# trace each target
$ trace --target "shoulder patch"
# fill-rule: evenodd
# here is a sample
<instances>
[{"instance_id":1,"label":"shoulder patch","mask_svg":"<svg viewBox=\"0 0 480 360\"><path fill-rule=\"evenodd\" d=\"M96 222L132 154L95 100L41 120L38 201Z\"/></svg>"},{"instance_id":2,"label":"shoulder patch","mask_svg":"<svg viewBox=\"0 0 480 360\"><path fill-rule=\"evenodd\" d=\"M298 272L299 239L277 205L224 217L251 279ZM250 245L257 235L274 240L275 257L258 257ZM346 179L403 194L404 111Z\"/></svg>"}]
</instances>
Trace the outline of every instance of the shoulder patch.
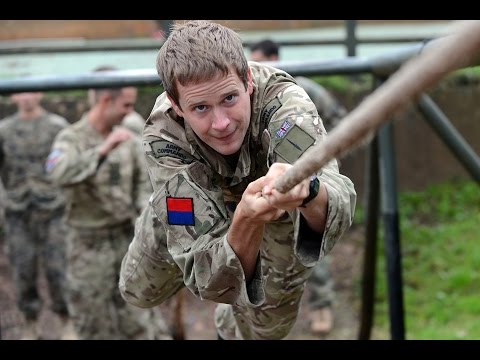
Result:
<instances>
[{"instance_id":1,"label":"shoulder patch","mask_svg":"<svg viewBox=\"0 0 480 360\"><path fill-rule=\"evenodd\" d=\"M193 205L193 198L186 198L166 197L167 214L167 218L168 224L173 225L182 225L193 226L195 225Z\"/></svg>"},{"instance_id":2,"label":"shoulder patch","mask_svg":"<svg viewBox=\"0 0 480 360\"><path fill-rule=\"evenodd\" d=\"M271 118L275 113L275 112L279 110L282 105L280 101L276 96L275 98L270 101L263 109L261 113L260 119L263 124L268 124Z\"/></svg>"},{"instance_id":3,"label":"shoulder patch","mask_svg":"<svg viewBox=\"0 0 480 360\"><path fill-rule=\"evenodd\" d=\"M46 162L46 171L49 172L56 166L60 156L63 154L60 149L54 149L49 155Z\"/></svg>"},{"instance_id":4,"label":"shoulder patch","mask_svg":"<svg viewBox=\"0 0 480 360\"><path fill-rule=\"evenodd\" d=\"M176 158L180 160L184 163L190 163L194 160L193 156L179 146L172 143L168 141L162 140L151 141L150 144L152 151L152 153L155 158L159 158L164 156L168 156Z\"/></svg>"},{"instance_id":5,"label":"shoulder patch","mask_svg":"<svg viewBox=\"0 0 480 360\"><path fill-rule=\"evenodd\" d=\"M290 130L286 133L285 137L278 143L274 150L274 152L289 163L292 164L311 146L314 144L315 140L311 135L297 125L293 125Z\"/></svg>"},{"instance_id":6,"label":"shoulder patch","mask_svg":"<svg viewBox=\"0 0 480 360\"><path fill-rule=\"evenodd\" d=\"M275 132L277 138L281 138L284 137L288 130L289 129L290 129L292 125L290 122L286 121L284 121L284 122L280 128L280 129L277 130L276 133Z\"/></svg>"}]
</instances>

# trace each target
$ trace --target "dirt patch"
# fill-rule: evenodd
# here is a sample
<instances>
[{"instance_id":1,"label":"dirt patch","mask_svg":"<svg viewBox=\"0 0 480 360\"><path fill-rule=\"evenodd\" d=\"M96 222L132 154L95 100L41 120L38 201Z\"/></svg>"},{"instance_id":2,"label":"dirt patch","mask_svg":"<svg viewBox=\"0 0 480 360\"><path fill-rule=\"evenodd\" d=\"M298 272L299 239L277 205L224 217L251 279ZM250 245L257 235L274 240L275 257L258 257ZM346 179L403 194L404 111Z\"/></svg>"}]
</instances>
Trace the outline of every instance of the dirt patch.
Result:
<instances>
[{"instance_id":1,"label":"dirt patch","mask_svg":"<svg viewBox=\"0 0 480 360\"><path fill-rule=\"evenodd\" d=\"M364 230L362 226L353 226L335 246L331 253L331 271L335 281L336 299L334 308L335 318L335 325L333 331L325 337L312 336L309 332L309 321L308 288L304 294L298 319L287 339L316 340L320 339L353 340L357 338L359 326L359 284L363 259ZM0 238L0 316L1 338L7 340L20 338L23 321L23 317L16 307L14 290L11 279L11 272L4 251L4 241ZM183 290L184 298L183 309L183 324L184 338L188 340L215 340L217 337L214 325L214 316L215 303L199 300L187 290ZM40 316L40 324L43 339L58 339L60 322L56 315L45 307ZM173 317L176 301L175 297L158 308L170 325L174 328L174 321ZM46 283L42 273L38 279L41 290L41 294L46 304L50 302L46 289Z\"/></svg>"}]
</instances>

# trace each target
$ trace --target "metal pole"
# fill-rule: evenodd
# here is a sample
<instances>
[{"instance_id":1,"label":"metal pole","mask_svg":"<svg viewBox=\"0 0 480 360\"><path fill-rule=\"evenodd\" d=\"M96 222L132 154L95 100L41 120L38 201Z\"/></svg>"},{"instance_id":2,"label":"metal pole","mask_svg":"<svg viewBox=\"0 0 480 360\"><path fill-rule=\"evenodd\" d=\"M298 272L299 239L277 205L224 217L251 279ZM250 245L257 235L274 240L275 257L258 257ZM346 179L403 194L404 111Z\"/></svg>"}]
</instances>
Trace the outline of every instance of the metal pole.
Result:
<instances>
[{"instance_id":1,"label":"metal pole","mask_svg":"<svg viewBox=\"0 0 480 360\"><path fill-rule=\"evenodd\" d=\"M372 141L368 149L368 155L366 165L367 170L366 193L366 217L365 244L362 279L362 298L360 318L360 324L358 340L368 340L370 339L374 316L374 301L375 289L377 240L379 200L379 167L378 158L379 154L378 145L378 134Z\"/></svg>"},{"instance_id":2,"label":"metal pole","mask_svg":"<svg viewBox=\"0 0 480 360\"><path fill-rule=\"evenodd\" d=\"M428 95L423 94L419 99L418 104L418 108L425 118L428 123L441 139L449 148L459 161L475 180L480 184L480 159L469 145L451 123L448 118Z\"/></svg>"},{"instance_id":3,"label":"metal pole","mask_svg":"<svg viewBox=\"0 0 480 360\"><path fill-rule=\"evenodd\" d=\"M122 70L84 73L75 75L53 76L36 76L6 80L0 80L0 95L19 92L40 91L53 91L79 89L114 87L137 86L161 85L161 81L155 69L147 70Z\"/></svg>"},{"instance_id":4,"label":"metal pole","mask_svg":"<svg viewBox=\"0 0 480 360\"><path fill-rule=\"evenodd\" d=\"M33 40L10 40L0 41L0 55L30 54L76 52L115 51L136 51L143 50L158 51L163 44L163 40L159 39L145 38L135 38L107 39L61 38L63 39ZM336 39L286 39L277 41L280 46L305 46L328 45L345 45L346 41L344 37ZM361 39L356 39L356 44L398 44L421 43L426 40L424 37L404 37L386 38L382 39L365 37ZM245 48L248 48L257 41L251 40L244 40L243 44ZM164 31L164 36L168 36L170 30L168 27L168 31Z\"/></svg>"},{"instance_id":5,"label":"metal pole","mask_svg":"<svg viewBox=\"0 0 480 360\"><path fill-rule=\"evenodd\" d=\"M347 56L350 57L356 56L356 51L357 41L355 32L356 30L356 20L345 20L346 32L346 40L347 52Z\"/></svg>"},{"instance_id":6,"label":"metal pole","mask_svg":"<svg viewBox=\"0 0 480 360\"><path fill-rule=\"evenodd\" d=\"M379 140L380 158L379 156L382 199L382 212L384 224L385 244L385 253L387 272L388 296L390 324L390 329L392 340L405 340L405 335L404 314L402 280L400 238L396 180L393 133L393 126L391 122L382 126L379 131Z\"/></svg>"}]
</instances>

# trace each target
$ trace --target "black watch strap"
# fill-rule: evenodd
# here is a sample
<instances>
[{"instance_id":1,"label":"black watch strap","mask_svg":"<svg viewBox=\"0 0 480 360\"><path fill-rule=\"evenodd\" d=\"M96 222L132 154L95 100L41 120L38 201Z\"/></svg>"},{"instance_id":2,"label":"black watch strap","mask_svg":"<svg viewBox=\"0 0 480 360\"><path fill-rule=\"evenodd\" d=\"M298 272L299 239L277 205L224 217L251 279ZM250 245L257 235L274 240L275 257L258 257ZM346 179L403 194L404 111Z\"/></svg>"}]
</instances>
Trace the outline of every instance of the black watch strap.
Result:
<instances>
[{"instance_id":1,"label":"black watch strap","mask_svg":"<svg viewBox=\"0 0 480 360\"><path fill-rule=\"evenodd\" d=\"M300 206L301 207L305 207L305 205L315 198L318 195L320 187L320 182L317 176L315 176L311 178L309 188L309 194L304 200Z\"/></svg>"}]
</instances>

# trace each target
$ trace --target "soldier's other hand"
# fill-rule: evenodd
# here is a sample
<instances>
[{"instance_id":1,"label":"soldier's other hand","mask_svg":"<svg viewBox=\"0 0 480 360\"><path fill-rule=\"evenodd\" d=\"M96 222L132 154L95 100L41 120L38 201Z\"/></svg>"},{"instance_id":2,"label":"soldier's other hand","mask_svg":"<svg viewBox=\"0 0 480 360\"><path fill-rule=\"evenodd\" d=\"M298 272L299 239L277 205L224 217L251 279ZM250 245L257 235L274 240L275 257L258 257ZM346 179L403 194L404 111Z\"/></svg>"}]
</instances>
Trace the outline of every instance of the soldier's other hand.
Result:
<instances>
[{"instance_id":1,"label":"soldier's other hand","mask_svg":"<svg viewBox=\"0 0 480 360\"><path fill-rule=\"evenodd\" d=\"M118 128L114 130L107 136L100 149L100 153L103 157L107 154L122 142L132 138L133 134L128 130L124 128Z\"/></svg>"},{"instance_id":2,"label":"soldier's other hand","mask_svg":"<svg viewBox=\"0 0 480 360\"><path fill-rule=\"evenodd\" d=\"M245 217L255 221L264 223L275 220L282 216L285 210L272 207L262 195L262 189L264 185L265 176L260 178L250 183L247 187L242 196L242 200L237 207L238 210L243 212Z\"/></svg>"}]
</instances>

